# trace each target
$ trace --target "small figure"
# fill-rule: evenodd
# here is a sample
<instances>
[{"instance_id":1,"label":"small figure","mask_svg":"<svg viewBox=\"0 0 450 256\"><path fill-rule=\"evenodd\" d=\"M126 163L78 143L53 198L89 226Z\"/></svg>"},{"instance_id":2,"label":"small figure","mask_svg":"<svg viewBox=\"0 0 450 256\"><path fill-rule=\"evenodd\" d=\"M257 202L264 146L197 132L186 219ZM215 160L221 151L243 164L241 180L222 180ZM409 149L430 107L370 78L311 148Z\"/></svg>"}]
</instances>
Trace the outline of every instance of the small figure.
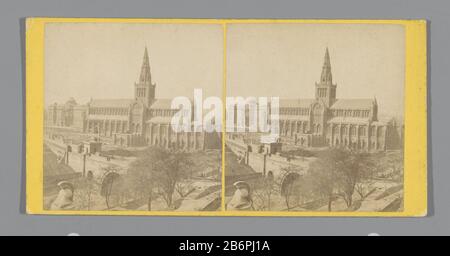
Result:
<instances>
[{"instance_id":1,"label":"small figure","mask_svg":"<svg viewBox=\"0 0 450 256\"><path fill-rule=\"evenodd\" d=\"M50 209L53 210L70 210L74 208L73 203L73 199L74 187L72 183L66 181L62 181L57 184L57 185L60 189L60 190L56 198L52 203Z\"/></svg>"},{"instance_id":2,"label":"small figure","mask_svg":"<svg viewBox=\"0 0 450 256\"><path fill-rule=\"evenodd\" d=\"M228 204L227 207L228 210L234 210L238 211L251 210L253 209L253 204L250 193L250 185L247 183L243 181L238 181L233 184L236 189L236 190L232 198Z\"/></svg>"},{"instance_id":3,"label":"small figure","mask_svg":"<svg viewBox=\"0 0 450 256\"><path fill-rule=\"evenodd\" d=\"M94 179L94 175L92 171L90 169L87 173L87 180L92 181Z\"/></svg>"}]
</instances>

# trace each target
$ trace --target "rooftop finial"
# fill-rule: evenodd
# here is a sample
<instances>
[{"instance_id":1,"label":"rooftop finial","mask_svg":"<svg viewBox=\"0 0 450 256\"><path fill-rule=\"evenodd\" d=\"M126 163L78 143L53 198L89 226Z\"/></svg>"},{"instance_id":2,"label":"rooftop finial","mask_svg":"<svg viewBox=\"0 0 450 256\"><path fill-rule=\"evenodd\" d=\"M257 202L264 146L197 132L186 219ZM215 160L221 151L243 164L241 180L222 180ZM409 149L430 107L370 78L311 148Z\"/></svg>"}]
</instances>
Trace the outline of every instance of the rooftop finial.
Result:
<instances>
[{"instance_id":1,"label":"rooftop finial","mask_svg":"<svg viewBox=\"0 0 450 256\"><path fill-rule=\"evenodd\" d=\"M326 53L325 51L324 61L322 69L321 80L320 80L322 84L332 84L332 83L331 64L330 59L328 47L326 47Z\"/></svg>"},{"instance_id":2,"label":"rooftop finial","mask_svg":"<svg viewBox=\"0 0 450 256\"><path fill-rule=\"evenodd\" d=\"M151 77L150 68L148 52L147 47L146 45L145 47L143 59L139 81L141 83L147 83L147 82L151 83Z\"/></svg>"}]
</instances>

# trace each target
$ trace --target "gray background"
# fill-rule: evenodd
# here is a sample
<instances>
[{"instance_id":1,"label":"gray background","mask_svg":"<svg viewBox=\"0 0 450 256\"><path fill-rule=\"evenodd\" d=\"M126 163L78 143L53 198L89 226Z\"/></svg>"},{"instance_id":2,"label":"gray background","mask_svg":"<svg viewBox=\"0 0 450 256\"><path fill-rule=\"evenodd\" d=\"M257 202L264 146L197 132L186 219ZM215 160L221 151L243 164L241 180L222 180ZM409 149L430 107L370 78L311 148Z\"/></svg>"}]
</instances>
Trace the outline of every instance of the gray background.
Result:
<instances>
[{"instance_id":1,"label":"gray background","mask_svg":"<svg viewBox=\"0 0 450 256\"><path fill-rule=\"evenodd\" d=\"M0 235L66 235L74 232L84 235L366 235L374 232L383 235L450 235L449 180L450 182L449 133L448 111L450 92L449 74L450 58L450 6L443 1L387 1L383 0L371 1L354 0L334 1L270 1L262 0L240 1L215 1L209 0L171 1L167 0L155 1L108 1L104 0L72 1L55 0L35 1L1 1L0 6L0 111L2 120L0 134ZM330 218L204 217L168 217L44 216L33 216L24 214L24 170L25 166L24 119L24 62L23 18L31 16L74 17L131 17L154 18L335 18L392 19L425 19L429 20L429 120L429 216L424 218Z\"/></svg>"}]
</instances>

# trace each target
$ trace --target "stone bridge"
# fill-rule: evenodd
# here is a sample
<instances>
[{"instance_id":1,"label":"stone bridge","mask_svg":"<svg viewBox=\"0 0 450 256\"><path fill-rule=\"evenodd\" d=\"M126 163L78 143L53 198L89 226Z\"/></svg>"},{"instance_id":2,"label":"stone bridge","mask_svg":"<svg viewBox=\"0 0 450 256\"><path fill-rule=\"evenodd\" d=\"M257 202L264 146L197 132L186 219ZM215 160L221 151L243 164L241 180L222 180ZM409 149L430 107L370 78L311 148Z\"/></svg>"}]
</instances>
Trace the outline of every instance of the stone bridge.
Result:
<instances>
[{"instance_id":1,"label":"stone bridge","mask_svg":"<svg viewBox=\"0 0 450 256\"><path fill-rule=\"evenodd\" d=\"M308 171L310 162L316 158L310 157L299 157L289 158L275 154L270 154L260 153L258 149L261 145L251 144L245 144L244 142L237 140L227 140L226 145L233 153L237 155L241 163L247 165L252 168L255 172L260 174L265 177L270 177L274 179L280 187L281 194L283 194L286 186L296 179L302 176Z\"/></svg>"}]
</instances>

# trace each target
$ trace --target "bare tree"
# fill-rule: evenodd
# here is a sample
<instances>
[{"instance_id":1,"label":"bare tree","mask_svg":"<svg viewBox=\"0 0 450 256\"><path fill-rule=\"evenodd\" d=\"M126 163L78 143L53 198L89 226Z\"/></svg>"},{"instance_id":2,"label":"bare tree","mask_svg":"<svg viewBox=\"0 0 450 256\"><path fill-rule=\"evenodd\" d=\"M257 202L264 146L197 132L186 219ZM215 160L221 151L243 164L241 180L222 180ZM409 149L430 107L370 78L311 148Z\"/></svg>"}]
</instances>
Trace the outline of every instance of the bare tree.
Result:
<instances>
[{"instance_id":1,"label":"bare tree","mask_svg":"<svg viewBox=\"0 0 450 256\"><path fill-rule=\"evenodd\" d=\"M186 197L192 190L188 188L190 188L192 184L192 182L178 182L175 187L175 189L179 196L182 198Z\"/></svg>"},{"instance_id":2,"label":"bare tree","mask_svg":"<svg viewBox=\"0 0 450 256\"><path fill-rule=\"evenodd\" d=\"M192 164L188 157L187 153L181 152L166 152L164 161L165 163L165 168L155 173L155 175L159 189L160 195L164 200L168 207L172 207L173 199L173 195L177 184L187 177L188 170L189 170Z\"/></svg>"},{"instance_id":3,"label":"bare tree","mask_svg":"<svg viewBox=\"0 0 450 256\"><path fill-rule=\"evenodd\" d=\"M343 149L329 149L318 154L318 159L312 163L309 173L315 191L324 198L328 198L328 210L332 211L332 203L335 198L339 196L343 199L348 207L352 206L353 202L353 197L355 190L360 194L361 198L365 197L362 183L366 181L370 178L375 166L369 154L365 153L351 151Z\"/></svg>"},{"instance_id":4,"label":"bare tree","mask_svg":"<svg viewBox=\"0 0 450 256\"><path fill-rule=\"evenodd\" d=\"M376 168L376 163L372 157L367 153L357 152L353 152L351 151L346 153L346 158L343 165L340 169L340 174L341 188L343 192L343 198L349 208L353 202L353 195L356 189L362 200L371 192L362 190L360 189L364 187L364 183L370 183L370 179L371 179Z\"/></svg>"},{"instance_id":5,"label":"bare tree","mask_svg":"<svg viewBox=\"0 0 450 256\"><path fill-rule=\"evenodd\" d=\"M141 193L147 195L149 209L151 209L151 202L156 194L162 198L168 207L172 207L173 201L173 195L177 187L182 180L186 178L192 165L187 153L178 151L172 151L156 147L150 147L141 154L135 162L133 162L128 172L130 179L133 183L132 187Z\"/></svg>"},{"instance_id":6,"label":"bare tree","mask_svg":"<svg viewBox=\"0 0 450 256\"><path fill-rule=\"evenodd\" d=\"M81 178L76 184L77 189L74 192L74 201L77 206L81 209L84 209L91 210L93 205L92 202L92 197L95 192L95 184L93 180L89 179Z\"/></svg>"},{"instance_id":7,"label":"bare tree","mask_svg":"<svg viewBox=\"0 0 450 256\"><path fill-rule=\"evenodd\" d=\"M366 182L361 182L357 184L356 183L355 190L361 199L359 200L363 200L374 191L373 182L368 181Z\"/></svg>"},{"instance_id":8,"label":"bare tree","mask_svg":"<svg viewBox=\"0 0 450 256\"><path fill-rule=\"evenodd\" d=\"M253 205L256 210L268 210L270 211L272 207L272 197L273 195L276 191L276 186L273 177L263 177L260 184L259 184L258 188L255 188L252 193L253 199Z\"/></svg>"},{"instance_id":9,"label":"bare tree","mask_svg":"<svg viewBox=\"0 0 450 256\"><path fill-rule=\"evenodd\" d=\"M275 190L275 188L274 183L275 185L274 178L272 177L266 177L264 180L264 184L263 184L265 189L263 191L264 194L267 199L267 208L270 212L271 208L271 202L272 196Z\"/></svg>"},{"instance_id":10,"label":"bare tree","mask_svg":"<svg viewBox=\"0 0 450 256\"><path fill-rule=\"evenodd\" d=\"M328 204L328 211L332 211L332 203L338 194L339 192L339 187L340 183L339 178L339 173L344 164L347 154L344 150L336 149L331 149L318 153L318 159L312 163L308 172L312 187L314 193L323 198L327 200Z\"/></svg>"},{"instance_id":11,"label":"bare tree","mask_svg":"<svg viewBox=\"0 0 450 256\"><path fill-rule=\"evenodd\" d=\"M132 163L128 171L127 176L127 187L131 189L138 198L145 198L147 205L147 210L150 211L152 210L152 203L156 195L156 189L155 182L152 176L151 168L157 168L157 163L149 161L144 157L140 157Z\"/></svg>"}]
</instances>

